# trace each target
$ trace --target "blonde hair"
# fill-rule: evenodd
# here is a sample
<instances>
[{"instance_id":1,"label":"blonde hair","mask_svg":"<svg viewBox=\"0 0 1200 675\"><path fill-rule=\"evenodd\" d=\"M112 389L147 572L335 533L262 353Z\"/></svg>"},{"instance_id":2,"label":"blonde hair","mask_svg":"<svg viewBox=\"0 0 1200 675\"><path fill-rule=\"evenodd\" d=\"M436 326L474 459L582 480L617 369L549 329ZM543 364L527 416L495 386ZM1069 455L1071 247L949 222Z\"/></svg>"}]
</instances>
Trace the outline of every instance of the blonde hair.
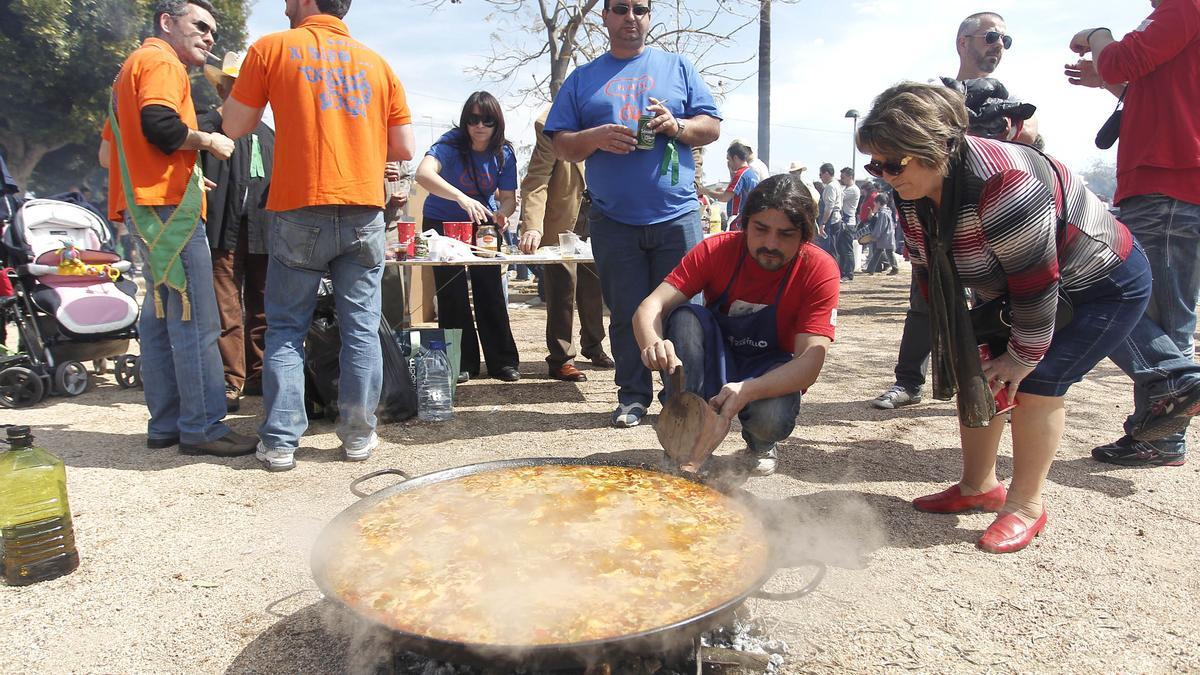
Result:
<instances>
[{"instance_id":1,"label":"blonde hair","mask_svg":"<svg viewBox=\"0 0 1200 675\"><path fill-rule=\"evenodd\" d=\"M902 82L886 90L875 99L871 110L859 127L857 138L857 147L865 153L875 152L898 156L910 156L927 166L937 168L944 176L948 170L950 153L963 142L968 125L968 118L964 97L958 92L945 86L908 82Z\"/></svg>"}]
</instances>

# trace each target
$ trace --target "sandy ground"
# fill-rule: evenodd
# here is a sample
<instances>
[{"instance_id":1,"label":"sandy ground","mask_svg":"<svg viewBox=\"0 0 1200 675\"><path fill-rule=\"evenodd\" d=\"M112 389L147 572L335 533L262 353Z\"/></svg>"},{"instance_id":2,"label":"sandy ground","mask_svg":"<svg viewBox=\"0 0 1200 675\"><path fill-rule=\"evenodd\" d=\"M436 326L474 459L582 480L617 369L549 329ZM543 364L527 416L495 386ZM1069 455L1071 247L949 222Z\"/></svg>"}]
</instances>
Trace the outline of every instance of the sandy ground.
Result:
<instances>
[{"instance_id":1,"label":"sandy ground","mask_svg":"<svg viewBox=\"0 0 1200 675\"><path fill-rule=\"evenodd\" d=\"M957 480L959 450L952 404L937 401L895 411L876 411L866 403L890 383L906 297L908 275L861 277L844 287L838 339L818 385L804 398L797 430L782 446L780 472L769 478L751 478L743 487L778 526L793 560L822 559L830 571L813 595L787 603L751 600L749 606L791 649L785 672L1183 672L1200 670L1200 558L1199 461L1179 468L1123 469L1092 462L1088 449L1116 437L1130 405L1128 380L1107 362L1069 393L1069 427L1045 489L1051 519L1044 535L1022 553L994 557L973 547L990 515L938 516L915 512L908 501ZM77 399L51 398L31 410L0 410L0 422L34 425L38 440L65 459L82 566L67 577L26 588L0 587L0 672L336 673L371 667L371 651L346 633L344 618L322 601L308 569L309 546L323 525L355 500L346 487L355 476L393 466L417 475L485 460L534 456L599 456L656 461L658 450L652 427L616 431L606 424L616 396L610 372L587 369L591 380L577 386L545 378L542 309L512 311L525 379L513 385L485 379L463 386L455 421L438 425L411 423L380 427L383 446L366 464L342 463L330 425L315 423L290 474L268 474L250 457L224 461L144 448L145 413L140 390L120 390L108 374ZM814 570L803 566L781 572L767 587L783 591L805 583ZM261 399L248 399L230 424L252 433ZM1006 445L999 464L1007 476L1012 458ZM738 436L732 433L719 452L736 451Z\"/></svg>"}]
</instances>

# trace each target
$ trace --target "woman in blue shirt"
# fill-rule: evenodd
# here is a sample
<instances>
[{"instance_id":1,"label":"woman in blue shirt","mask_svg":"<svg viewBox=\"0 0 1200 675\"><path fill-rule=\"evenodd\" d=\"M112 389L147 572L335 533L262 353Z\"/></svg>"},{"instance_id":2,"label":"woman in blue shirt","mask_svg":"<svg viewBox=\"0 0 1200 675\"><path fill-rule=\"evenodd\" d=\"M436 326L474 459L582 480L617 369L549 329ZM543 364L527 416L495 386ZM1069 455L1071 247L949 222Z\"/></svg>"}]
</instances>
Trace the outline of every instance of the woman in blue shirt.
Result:
<instances>
[{"instance_id":1,"label":"woman in blue shirt","mask_svg":"<svg viewBox=\"0 0 1200 675\"><path fill-rule=\"evenodd\" d=\"M423 230L433 229L442 235L444 222L472 222L476 231L481 224L493 224L501 233L516 208L517 169L513 146L505 139L503 114L496 97L483 91L472 93L463 107L458 125L435 142L417 168L416 181L430 193L423 206ZM520 379L518 353L512 333L498 265L464 267L434 267L437 289L439 327L462 329L460 382L479 374L481 344L489 375L508 383ZM468 274L474 294L474 316L468 294Z\"/></svg>"}]
</instances>

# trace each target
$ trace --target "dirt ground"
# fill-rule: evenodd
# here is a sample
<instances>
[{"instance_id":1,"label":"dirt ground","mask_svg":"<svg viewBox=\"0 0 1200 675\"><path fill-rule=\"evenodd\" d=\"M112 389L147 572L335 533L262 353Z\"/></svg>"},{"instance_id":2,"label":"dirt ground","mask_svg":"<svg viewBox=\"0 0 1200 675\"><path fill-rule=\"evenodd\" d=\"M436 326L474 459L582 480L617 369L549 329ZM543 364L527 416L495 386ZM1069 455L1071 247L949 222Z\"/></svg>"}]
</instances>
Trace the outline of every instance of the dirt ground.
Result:
<instances>
[{"instance_id":1,"label":"dirt ground","mask_svg":"<svg viewBox=\"0 0 1200 675\"><path fill-rule=\"evenodd\" d=\"M797 429L782 446L778 474L749 480L742 487L769 516L794 561L821 560L829 572L814 594L792 602L749 601L749 606L790 649L785 672L1200 672L1200 503L1196 479L1200 460L1178 468L1124 469L1093 462L1088 449L1116 437L1130 405L1130 382L1107 361L1069 393L1068 429L1045 488L1050 520L1044 535L1023 552L997 557L973 547L990 515L938 516L916 512L908 501L956 481L960 455L952 403L930 402L896 411L875 411L867 402L889 385L906 303L907 275L859 277L843 287L838 337L820 380L804 399ZM27 588L0 587L0 671L7 673L333 673L371 669L371 651L346 631L346 619L322 600L309 571L308 550L321 527L353 501L349 481L370 471L397 466L415 475L486 460L535 456L593 456L656 461L659 451L651 424L625 431L607 427L616 394L611 372L585 368L591 380L575 386L546 378L543 309L523 308L512 311L525 379L513 385L483 378L462 387L454 421L441 424L406 423L381 427L382 448L365 464L342 463L330 425L314 424L291 473L268 474L250 457L225 461L144 448L145 411L139 390L121 390L109 374L78 398L52 398L29 410L0 410L0 422L31 424L39 441L65 459L82 566L66 577ZM811 565L785 570L767 585L772 591L796 588L813 576ZM234 429L253 433L262 399L250 398L230 421ZM740 438L734 432L718 452L735 452ZM1006 478L1012 459L1006 444L999 463Z\"/></svg>"}]
</instances>

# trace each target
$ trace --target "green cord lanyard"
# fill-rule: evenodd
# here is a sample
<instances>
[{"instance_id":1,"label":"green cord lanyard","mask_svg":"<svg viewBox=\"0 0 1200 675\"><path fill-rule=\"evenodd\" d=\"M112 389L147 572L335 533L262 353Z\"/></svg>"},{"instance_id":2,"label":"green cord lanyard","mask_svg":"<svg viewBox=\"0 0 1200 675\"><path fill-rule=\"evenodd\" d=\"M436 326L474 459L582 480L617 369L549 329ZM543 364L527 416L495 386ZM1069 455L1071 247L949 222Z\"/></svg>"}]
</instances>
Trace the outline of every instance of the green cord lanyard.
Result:
<instances>
[{"instance_id":1,"label":"green cord lanyard","mask_svg":"<svg viewBox=\"0 0 1200 675\"><path fill-rule=\"evenodd\" d=\"M678 152L675 139L668 139L660 168L659 176L666 175L669 169L673 178L671 182L673 186L679 184L679 177L680 169Z\"/></svg>"},{"instance_id":2,"label":"green cord lanyard","mask_svg":"<svg viewBox=\"0 0 1200 675\"><path fill-rule=\"evenodd\" d=\"M257 134L251 134L250 178L265 178L265 174L259 138Z\"/></svg>"}]
</instances>

